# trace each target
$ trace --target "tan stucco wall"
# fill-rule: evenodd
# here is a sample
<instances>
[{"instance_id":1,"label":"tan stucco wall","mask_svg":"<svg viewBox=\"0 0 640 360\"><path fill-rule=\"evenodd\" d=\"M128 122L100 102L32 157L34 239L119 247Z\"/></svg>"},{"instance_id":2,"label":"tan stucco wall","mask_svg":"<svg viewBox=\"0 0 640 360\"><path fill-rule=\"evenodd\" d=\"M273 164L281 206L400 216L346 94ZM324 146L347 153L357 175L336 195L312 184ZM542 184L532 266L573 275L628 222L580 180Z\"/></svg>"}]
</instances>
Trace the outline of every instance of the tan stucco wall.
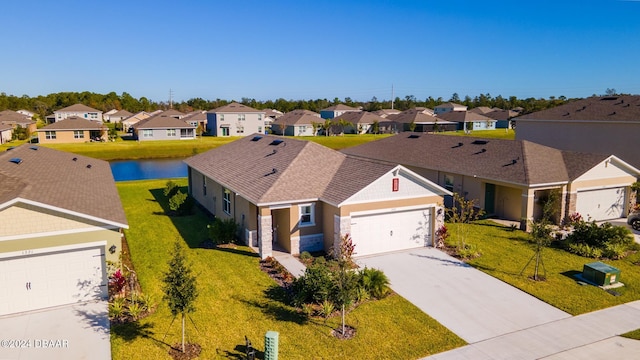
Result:
<instances>
[{"instance_id":1,"label":"tan stucco wall","mask_svg":"<svg viewBox=\"0 0 640 360\"><path fill-rule=\"evenodd\" d=\"M400 208L432 204L443 204L443 199L439 196L432 196L430 197L425 197L409 199L401 199L371 203L367 203L348 205L342 206L340 210L340 216L350 216L354 212L370 211L375 210Z\"/></svg>"},{"instance_id":2,"label":"tan stucco wall","mask_svg":"<svg viewBox=\"0 0 640 360\"><path fill-rule=\"evenodd\" d=\"M578 191L582 189L593 189L610 187L619 186L629 186L636 181L636 178L632 176L622 176L622 177L602 179L598 180L593 180L575 181L569 185L570 191Z\"/></svg>"},{"instance_id":3,"label":"tan stucco wall","mask_svg":"<svg viewBox=\"0 0 640 360\"><path fill-rule=\"evenodd\" d=\"M93 221L31 205L19 203L0 211L0 224L2 224L0 231L0 237L7 236L13 236L27 234L33 234L58 231L65 231L95 227L103 227L103 224Z\"/></svg>"},{"instance_id":4,"label":"tan stucco wall","mask_svg":"<svg viewBox=\"0 0 640 360\"><path fill-rule=\"evenodd\" d=\"M38 139L39 143L82 143L91 141L90 134L90 130L83 130L84 138L78 139L74 138L74 131L55 130L56 134L56 140L50 140L46 139L45 131L38 131Z\"/></svg>"},{"instance_id":5,"label":"tan stucco wall","mask_svg":"<svg viewBox=\"0 0 640 360\"><path fill-rule=\"evenodd\" d=\"M495 207L496 215L499 217L512 220L519 220L522 215L521 211L522 203L522 189L502 186L496 186L496 196Z\"/></svg>"}]
</instances>

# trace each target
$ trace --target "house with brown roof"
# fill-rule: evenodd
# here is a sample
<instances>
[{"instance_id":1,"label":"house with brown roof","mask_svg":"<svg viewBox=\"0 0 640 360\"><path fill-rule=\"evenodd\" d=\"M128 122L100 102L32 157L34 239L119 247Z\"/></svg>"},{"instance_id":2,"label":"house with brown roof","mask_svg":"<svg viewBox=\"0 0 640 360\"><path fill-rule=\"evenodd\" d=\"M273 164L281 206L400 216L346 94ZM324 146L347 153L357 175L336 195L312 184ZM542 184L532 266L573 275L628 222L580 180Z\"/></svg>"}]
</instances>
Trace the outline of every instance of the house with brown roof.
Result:
<instances>
[{"instance_id":1,"label":"house with brown roof","mask_svg":"<svg viewBox=\"0 0 640 360\"><path fill-rule=\"evenodd\" d=\"M261 134L254 134L184 160L188 166L189 192L196 201L217 218L232 219L239 225L241 239L250 245L258 248L261 259L271 256L273 246L295 255L305 251L328 251L339 243L340 237L350 234L355 245L356 257L378 253L433 245L434 232L444 220L443 210L439 205L448 191L403 166L391 163L352 157L312 142Z\"/></svg>"},{"instance_id":2,"label":"house with brown roof","mask_svg":"<svg viewBox=\"0 0 640 360\"><path fill-rule=\"evenodd\" d=\"M451 191L458 193L471 200L477 200L477 205L485 210L487 215L521 222L523 229L528 221L540 218L544 201L554 193L559 199L556 211L558 221L578 211L584 218L599 220L615 219L626 216L629 210L630 187L640 174L639 170L614 155L605 155L564 151L527 141L521 141L460 137L431 134L401 134L342 150L347 155L400 164Z\"/></svg>"},{"instance_id":3,"label":"house with brown roof","mask_svg":"<svg viewBox=\"0 0 640 360\"><path fill-rule=\"evenodd\" d=\"M346 105L342 104L339 104L320 110L320 114L323 119L332 119L341 115L348 112L358 112L363 110Z\"/></svg>"},{"instance_id":4,"label":"house with brown roof","mask_svg":"<svg viewBox=\"0 0 640 360\"><path fill-rule=\"evenodd\" d=\"M0 124L5 125L9 125L14 129L18 127L26 128L29 135L37 130L36 122L32 120L30 116L15 111L9 110L5 110L0 112Z\"/></svg>"},{"instance_id":5,"label":"house with brown roof","mask_svg":"<svg viewBox=\"0 0 640 360\"><path fill-rule=\"evenodd\" d=\"M511 110L494 109L494 110L488 112L483 114L485 116L492 119L496 120L496 125L494 126L498 129L511 129L512 127L511 119L519 115L519 112Z\"/></svg>"},{"instance_id":6,"label":"house with brown roof","mask_svg":"<svg viewBox=\"0 0 640 360\"><path fill-rule=\"evenodd\" d=\"M382 110L377 110L373 112L375 114L380 116L384 118L388 117L390 115L397 114L401 113L401 111L397 109L380 109Z\"/></svg>"},{"instance_id":7,"label":"house with brown roof","mask_svg":"<svg viewBox=\"0 0 640 360\"><path fill-rule=\"evenodd\" d=\"M425 111L425 108L412 108L395 115L391 115L387 116L387 120L393 121L400 125L395 133L405 131L426 132L449 131L453 131L457 129L458 125L457 123L444 120L434 116Z\"/></svg>"},{"instance_id":8,"label":"house with brown roof","mask_svg":"<svg viewBox=\"0 0 640 360\"><path fill-rule=\"evenodd\" d=\"M467 111L468 107L464 105L459 104L450 102L447 102L434 107L433 112L434 110L434 115L438 115L444 113L455 111Z\"/></svg>"},{"instance_id":9,"label":"house with brown roof","mask_svg":"<svg viewBox=\"0 0 640 360\"><path fill-rule=\"evenodd\" d=\"M83 118L72 116L56 122L37 130L38 138L39 143L74 143L94 141L106 141L108 136L107 129L101 122L87 120Z\"/></svg>"},{"instance_id":10,"label":"house with brown roof","mask_svg":"<svg viewBox=\"0 0 640 360\"><path fill-rule=\"evenodd\" d=\"M324 121L318 113L308 110L297 109L286 113L274 120L271 125L272 132L279 135L296 136L315 136L320 126Z\"/></svg>"},{"instance_id":11,"label":"house with brown roof","mask_svg":"<svg viewBox=\"0 0 640 360\"><path fill-rule=\"evenodd\" d=\"M245 136L256 132L261 133L265 133L265 111L256 109L250 107L236 102L231 103L214 109L207 112L207 131L209 135L216 136Z\"/></svg>"},{"instance_id":12,"label":"house with brown roof","mask_svg":"<svg viewBox=\"0 0 640 360\"><path fill-rule=\"evenodd\" d=\"M475 130L495 130L497 121L484 115L479 114L467 111L448 111L437 115L437 117L445 121L457 123L457 130L464 130L468 132Z\"/></svg>"},{"instance_id":13,"label":"house with brown roof","mask_svg":"<svg viewBox=\"0 0 640 360\"><path fill-rule=\"evenodd\" d=\"M106 121L114 123L122 122L124 119L128 118L133 115L133 114L126 110L120 110L108 115L105 112L104 118Z\"/></svg>"},{"instance_id":14,"label":"house with brown roof","mask_svg":"<svg viewBox=\"0 0 640 360\"><path fill-rule=\"evenodd\" d=\"M350 125L341 130L343 133L352 134L357 134L372 133L374 124L377 124L378 132L382 132L381 128L384 130L391 122L387 119L373 113L365 111L359 111L355 112L346 112L334 118L334 121L344 120L348 122Z\"/></svg>"},{"instance_id":15,"label":"house with brown roof","mask_svg":"<svg viewBox=\"0 0 640 360\"><path fill-rule=\"evenodd\" d=\"M53 117L53 121L56 122L66 119L70 117L75 117L82 118L86 120L102 123L103 119L103 115L102 111L92 108L83 104L76 104L54 111Z\"/></svg>"},{"instance_id":16,"label":"house with brown roof","mask_svg":"<svg viewBox=\"0 0 640 360\"><path fill-rule=\"evenodd\" d=\"M122 120L123 129L125 132L129 132L129 129L132 129L132 126L136 124L140 121L148 118L152 115L144 111L142 111L132 115L126 119Z\"/></svg>"},{"instance_id":17,"label":"house with brown roof","mask_svg":"<svg viewBox=\"0 0 640 360\"><path fill-rule=\"evenodd\" d=\"M107 295L107 262L118 263L122 246L121 229L128 227L125 215L109 164L104 161L38 146L25 144L0 154L0 251L0 316L89 300L105 299Z\"/></svg>"},{"instance_id":18,"label":"house with brown roof","mask_svg":"<svg viewBox=\"0 0 640 360\"><path fill-rule=\"evenodd\" d=\"M196 126L189 124L182 120L175 117L174 115L163 112L142 120L133 125L133 134L134 138L140 141L157 140L192 140L196 139Z\"/></svg>"},{"instance_id":19,"label":"house with brown roof","mask_svg":"<svg viewBox=\"0 0 640 360\"><path fill-rule=\"evenodd\" d=\"M636 167L640 167L640 152L637 145L640 132L640 95L620 95L617 96L591 97L566 103L557 107L519 116L513 119L517 124L516 139L532 141L559 149L607 154L613 154Z\"/></svg>"},{"instance_id":20,"label":"house with brown roof","mask_svg":"<svg viewBox=\"0 0 640 360\"><path fill-rule=\"evenodd\" d=\"M203 110L197 110L184 115L181 120L187 123L196 127L196 129L201 129L201 133L205 131L207 123L207 112Z\"/></svg>"}]
</instances>

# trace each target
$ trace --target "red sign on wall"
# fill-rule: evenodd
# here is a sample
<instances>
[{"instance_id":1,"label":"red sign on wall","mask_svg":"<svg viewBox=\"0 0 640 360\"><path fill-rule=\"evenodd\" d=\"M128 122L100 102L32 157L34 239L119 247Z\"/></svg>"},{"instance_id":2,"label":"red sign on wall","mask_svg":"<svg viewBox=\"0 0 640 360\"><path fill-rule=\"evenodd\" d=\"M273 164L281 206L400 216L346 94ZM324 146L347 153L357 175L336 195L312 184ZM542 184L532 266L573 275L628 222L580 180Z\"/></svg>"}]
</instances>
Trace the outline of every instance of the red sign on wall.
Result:
<instances>
[{"instance_id":1,"label":"red sign on wall","mask_svg":"<svg viewBox=\"0 0 640 360\"><path fill-rule=\"evenodd\" d=\"M392 181L392 190L393 192L397 192L399 189L399 178L393 178Z\"/></svg>"}]
</instances>

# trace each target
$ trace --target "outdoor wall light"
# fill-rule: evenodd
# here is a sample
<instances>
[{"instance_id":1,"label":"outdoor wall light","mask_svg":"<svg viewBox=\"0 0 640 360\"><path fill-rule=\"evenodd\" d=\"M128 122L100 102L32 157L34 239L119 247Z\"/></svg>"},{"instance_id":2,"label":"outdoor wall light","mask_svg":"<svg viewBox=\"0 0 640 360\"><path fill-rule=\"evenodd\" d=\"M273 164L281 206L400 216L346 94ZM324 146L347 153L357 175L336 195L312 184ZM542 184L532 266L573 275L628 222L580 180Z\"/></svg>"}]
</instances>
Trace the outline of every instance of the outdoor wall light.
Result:
<instances>
[{"instance_id":1,"label":"outdoor wall light","mask_svg":"<svg viewBox=\"0 0 640 360\"><path fill-rule=\"evenodd\" d=\"M114 254L116 251L116 247L117 246L113 245L109 248L109 252L112 254Z\"/></svg>"}]
</instances>

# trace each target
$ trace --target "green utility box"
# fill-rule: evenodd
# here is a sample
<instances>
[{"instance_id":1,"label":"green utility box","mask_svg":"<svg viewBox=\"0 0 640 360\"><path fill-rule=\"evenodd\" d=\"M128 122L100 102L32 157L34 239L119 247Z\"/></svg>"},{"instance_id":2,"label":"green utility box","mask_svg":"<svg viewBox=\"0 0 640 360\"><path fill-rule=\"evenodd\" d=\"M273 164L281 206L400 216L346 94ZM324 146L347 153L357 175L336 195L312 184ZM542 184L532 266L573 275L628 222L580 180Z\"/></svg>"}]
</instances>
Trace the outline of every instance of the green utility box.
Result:
<instances>
[{"instance_id":1,"label":"green utility box","mask_svg":"<svg viewBox=\"0 0 640 360\"><path fill-rule=\"evenodd\" d=\"M278 360L278 343L279 333L275 331L268 331L265 336L265 345L264 360Z\"/></svg>"},{"instance_id":2,"label":"green utility box","mask_svg":"<svg viewBox=\"0 0 640 360\"><path fill-rule=\"evenodd\" d=\"M583 268L583 273L582 275L584 279L593 283L600 286L604 286L616 284L620 281L620 270L616 268L601 262L592 262L594 263L585 264Z\"/></svg>"}]
</instances>

